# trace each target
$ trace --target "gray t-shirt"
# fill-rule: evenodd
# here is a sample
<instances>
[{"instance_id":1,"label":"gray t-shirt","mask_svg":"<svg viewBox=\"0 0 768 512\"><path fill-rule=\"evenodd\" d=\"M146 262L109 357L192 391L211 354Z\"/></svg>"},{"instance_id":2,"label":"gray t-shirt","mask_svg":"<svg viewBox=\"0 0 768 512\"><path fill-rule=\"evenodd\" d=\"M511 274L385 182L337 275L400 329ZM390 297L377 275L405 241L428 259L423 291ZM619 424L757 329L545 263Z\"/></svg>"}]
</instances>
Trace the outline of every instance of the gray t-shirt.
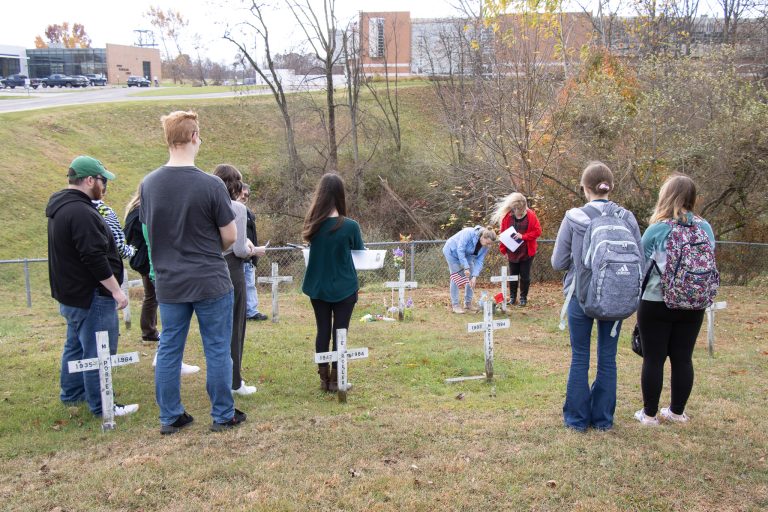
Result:
<instances>
[{"instance_id":1,"label":"gray t-shirt","mask_svg":"<svg viewBox=\"0 0 768 512\"><path fill-rule=\"evenodd\" d=\"M227 265L223 257L219 228L228 225L234 218L229 195L221 179L206 173L196 167L174 167L162 166L145 177L141 188L140 219L147 227L152 262L155 274L156 295L159 302L172 303L194 302L222 296L232 288Z\"/></svg>"}]
</instances>

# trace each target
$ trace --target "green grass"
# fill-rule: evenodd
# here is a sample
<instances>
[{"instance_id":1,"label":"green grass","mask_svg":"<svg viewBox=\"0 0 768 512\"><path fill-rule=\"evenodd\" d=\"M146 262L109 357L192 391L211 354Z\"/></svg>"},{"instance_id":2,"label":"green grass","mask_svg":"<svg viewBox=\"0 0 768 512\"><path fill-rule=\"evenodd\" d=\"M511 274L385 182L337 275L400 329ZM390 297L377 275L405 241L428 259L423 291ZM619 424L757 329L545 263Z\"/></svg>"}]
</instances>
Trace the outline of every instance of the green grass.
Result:
<instances>
[{"instance_id":1,"label":"green grass","mask_svg":"<svg viewBox=\"0 0 768 512\"><path fill-rule=\"evenodd\" d=\"M312 360L314 325L308 299L291 291L281 299L280 322L248 323L243 375L260 388L255 395L237 399L237 406L249 414L248 422L232 433L208 434L209 407L203 374L183 378L183 402L196 421L187 431L169 438L159 436L151 363L153 347L141 343L137 325L122 331L120 352L140 351L142 362L114 371L118 400L141 403L138 414L118 420L118 430L105 434L85 407L67 408L58 402L58 368L64 325L51 298L45 298L45 276L35 275L35 307L30 311L5 284L0 290L0 355L5 369L0 401L0 495L7 510L156 509L319 510L761 510L768 506L765 432L768 428L768 328L765 289L725 288L721 294L730 307L718 316L716 358L707 357L703 332L694 355L697 379L687 410L691 424L643 428L631 416L641 404L639 384L640 358L631 353L625 327L618 354L618 401L614 431L579 434L562 428L561 409L569 361L568 336L555 328L560 292L555 285L534 285L531 308L513 310L511 330L496 331L495 381L445 385L445 377L479 374L483 371L482 335L467 334L465 323L480 317L447 315L446 290L416 290L414 320L402 323L357 322L365 312L377 312L388 293L373 285L363 290L349 330L349 347L369 346L370 358L351 362L350 377L354 385L346 405L317 390L319 382ZM184 360L204 367L197 326L193 323ZM667 383L661 401L670 397ZM764 320L745 324L743 318Z\"/></svg>"},{"instance_id":2,"label":"green grass","mask_svg":"<svg viewBox=\"0 0 768 512\"><path fill-rule=\"evenodd\" d=\"M12 100L27 99L31 98L31 96L23 95L0 95L0 100Z\"/></svg>"},{"instance_id":3,"label":"green grass","mask_svg":"<svg viewBox=\"0 0 768 512\"><path fill-rule=\"evenodd\" d=\"M248 90L256 88L262 88L265 86L247 86L246 88L229 86L202 86L198 87L184 86L164 86L160 88L150 88L146 90L138 87L138 92L131 94L132 97L155 97L168 96L191 95L197 95L215 93L232 93L238 90Z\"/></svg>"}]
</instances>

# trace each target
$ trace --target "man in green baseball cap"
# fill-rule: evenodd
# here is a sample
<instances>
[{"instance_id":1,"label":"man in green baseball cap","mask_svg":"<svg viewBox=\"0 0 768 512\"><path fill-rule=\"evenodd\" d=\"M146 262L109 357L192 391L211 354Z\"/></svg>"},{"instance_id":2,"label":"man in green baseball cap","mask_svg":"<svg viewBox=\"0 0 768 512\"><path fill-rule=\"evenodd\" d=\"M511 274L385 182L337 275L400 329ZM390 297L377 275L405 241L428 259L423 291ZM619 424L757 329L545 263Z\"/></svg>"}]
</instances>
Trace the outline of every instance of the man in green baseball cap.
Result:
<instances>
[{"instance_id":1,"label":"man in green baseball cap","mask_svg":"<svg viewBox=\"0 0 768 512\"><path fill-rule=\"evenodd\" d=\"M82 155L75 158L71 163L69 169L68 177L74 176L80 178L92 176L102 176L109 180L113 180L117 177L113 173L109 172L99 160L89 156Z\"/></svg>"},{"instance_id":2,"label":"man in green baseball cap","mask_svg":"<svg viewBox=\"0 0 768 512\"><path fill-rule=\"evenodd\" d=\"M116 178L97 159L81 155L71 162L67 176L68 186L52 195L46 208L48 223L48 259L51 294L60 304L60 312L67 322L66 338L61 360L60 399L65 405L85 401L96 416L103 413L98 372L69 373L68 362L97 357L95 332L108 331L111 354L117 353L118 325L117 309L125 308L129 301L120 286L123 276L123 267L113 235L91 201L103 198L107 181ZM113 412L117 417L137 412L138 404L121 405L115 402Z\"/></svg>"}]
</instances>

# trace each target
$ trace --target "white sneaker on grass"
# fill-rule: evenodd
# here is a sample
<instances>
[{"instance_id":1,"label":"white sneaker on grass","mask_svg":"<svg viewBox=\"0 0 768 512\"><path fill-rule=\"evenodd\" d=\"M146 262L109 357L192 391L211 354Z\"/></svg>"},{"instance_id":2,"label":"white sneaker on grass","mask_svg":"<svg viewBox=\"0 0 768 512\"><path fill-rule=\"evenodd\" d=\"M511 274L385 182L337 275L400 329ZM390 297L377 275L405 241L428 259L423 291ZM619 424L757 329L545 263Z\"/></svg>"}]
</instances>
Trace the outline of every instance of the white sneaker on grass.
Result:
<instances>
[{"instance_id":1,"label":"white sneaker on grass","mask_svg":"<svg viewBox=\"0 0 768 512\"><path fill-rule=\"evenodd\" d=\"M677 414L673 413L669 407L665 407L661 409L660 414L663 419L667 421L681 423L685 423L689 421L689 417L683 412L682 414Z\"/></svg>"},{"instance_id":2,"label":"white sneaker on grass","mask_svg":"<svg viewBox=\"0 0 768 512\"><path fill-rule=\"evenodd\" d=\"M181 375L187 375L196 373L200 371L200 367L195 365L189 365L183 362L182 361L181 370Z\"/></svg>"},{"instance_id":3,"label":"white sneaker on grass","mask_svg":"<svg viewBox=\"0 0 768 512\"><path fill-rule=\"evenodd\" d=\"M237 389L233 389L231 393L244 396L250 395L256 392L257 390L256 386L249 386L241 379L241 386Z\"/></svg>"},{"instance_id":4,"label":"white sneaker on grass","mask_svg":"<svg viewBox=\"0 0 768 512\"><path fill-rule=\"evenodd\" d=\"M195 365L188 365L182 361L181 368L181 375L187 375L196 373L200 371L200 367ZM153 360L152 367L156 367L157 361L157 352L156 352Z\"/></svg>"},{"instance_id":5,"label":"white sneaker on grass","mask_svg":"<svg viewBox=\"0 0 768 512\"><path fill-rule=\"evenodd\" d=\"M638 420L642 425L651 426L659 426L659 420L655 416L653 417L646 415L643 408L639 410L634 414L634 418Z\"/></svg>"},{"instance_id":6,"label":"white sneaker on grass","mask_svg":"<svg viewBox=\"0 0 768 512\"><path fill-rule=\"evenodd\" d=\"M126 416L133 413L137 412L139 408L139 404L129 404L126 405L114 403L114 416Z\"/></svg>"}]
</instances>

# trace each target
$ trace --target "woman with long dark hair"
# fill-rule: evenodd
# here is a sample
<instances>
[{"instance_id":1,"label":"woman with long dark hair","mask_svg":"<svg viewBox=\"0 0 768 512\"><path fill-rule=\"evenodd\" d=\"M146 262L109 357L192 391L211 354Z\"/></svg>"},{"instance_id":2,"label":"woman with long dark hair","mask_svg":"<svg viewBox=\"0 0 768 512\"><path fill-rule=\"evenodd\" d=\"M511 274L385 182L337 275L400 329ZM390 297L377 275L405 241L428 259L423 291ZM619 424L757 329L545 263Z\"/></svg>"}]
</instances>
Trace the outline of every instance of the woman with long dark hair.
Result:
<instances>
[{"instance_id":1,"label":"woman with long dark hair","mask_svg":"<svg viewBox=\"0 0 768 512\"><path fill-rule=\"evenodd\" d=\"M336 330L348 329L352 313L358 297L358 279L350 251L364 249L360 228L357 222L347 217L344 183L339 175L332 173L323 175L315 190L309 210L305 218L302 236L309 243L310 251L302 288L303 293L310 297L316 320L317 332L314 351L318 353L336 350ZM322 391L338 391L336 369L336 362L330 368L328 363L320 363L318 367Z\"/></svg>"},{"instance_id":2,"label":"woman with long dark hair","mask_svg":"<svg viewBox=\"0 0 768 512\"><path fill-rule=\"evenodd\" d=\"M235 242L222 253L227 263L231 280L234 288L234 296L233 319L231 343L231 355L233 363L232 393L240 395L249 395L257 391L256 386L250 386L246 384L241 375L241 369L246 327L246 293L243 266L245 260L257 255L263 256L265 254L257 248L247 239L246 232L247 213L246 206L238 200L242 191L242 176L239 170L230 164L219 164L215 169L213 174L223 180L231 199L231 206L235 216L235 222L237 229L237 237Z\"/></svg>"}]
</instances>

